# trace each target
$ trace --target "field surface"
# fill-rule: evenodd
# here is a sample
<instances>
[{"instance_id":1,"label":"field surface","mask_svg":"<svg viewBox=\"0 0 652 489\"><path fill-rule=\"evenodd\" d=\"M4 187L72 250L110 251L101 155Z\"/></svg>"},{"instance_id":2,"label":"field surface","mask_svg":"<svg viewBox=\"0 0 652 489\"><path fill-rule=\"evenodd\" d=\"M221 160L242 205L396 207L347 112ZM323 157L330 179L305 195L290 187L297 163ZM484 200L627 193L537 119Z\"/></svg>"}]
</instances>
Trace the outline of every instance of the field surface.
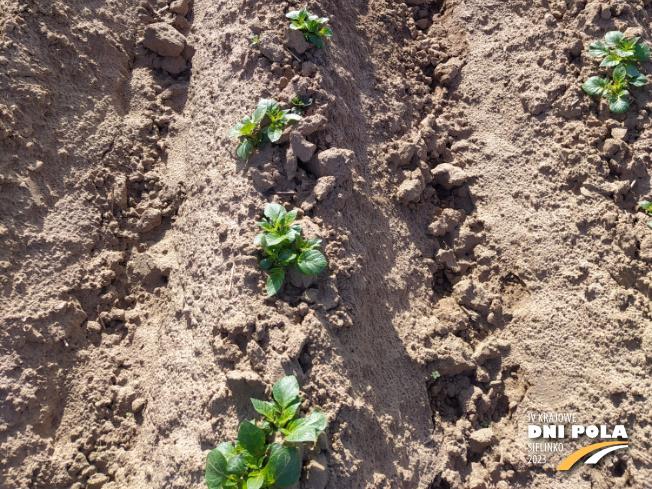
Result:
<instances>
[{"instance_id":1,"label":"field surface","mask_svg":"<svg viewBox=\"0 0 652 489\"><path fill-rule=\"evenodd\" d=\"M267 398L276 379L295 374L301 385L304 412L322 408L330 422L324 435L307 451L299 489L599 489L652 487L652 319L652 230L637 201L651 199L652 98L649 85L632 91L631 109L619 116L580 89L586 78L603 72L587 47L613 29L651 43L651 0L308 0L308 10L329 18L334 34L320 51L288 33L286 13L305 4L292 0L23 0L0 0L0 488L12 489L201 489L207 453L220 442L235 438L239 422L255 416L249 398ZM291 276L279 294L268 299L253 240L264 205L273 202L299 209L306 236L323 238L328 267L317 277ZM558 453L542 464L530 464L527 435L528 413L576 413L583 424L625 425L630 448L612 453L596 466L579 464L568 472L557 472ZM226 132L267 97L287 104L296 95L314 98L302 121L245 164ZM565 454L589 443L565 439ZM251 34L261 34L259 47L251 46ZM652 63L644 62L640 70L652 75Z\"/></svg>"}]
</instances>

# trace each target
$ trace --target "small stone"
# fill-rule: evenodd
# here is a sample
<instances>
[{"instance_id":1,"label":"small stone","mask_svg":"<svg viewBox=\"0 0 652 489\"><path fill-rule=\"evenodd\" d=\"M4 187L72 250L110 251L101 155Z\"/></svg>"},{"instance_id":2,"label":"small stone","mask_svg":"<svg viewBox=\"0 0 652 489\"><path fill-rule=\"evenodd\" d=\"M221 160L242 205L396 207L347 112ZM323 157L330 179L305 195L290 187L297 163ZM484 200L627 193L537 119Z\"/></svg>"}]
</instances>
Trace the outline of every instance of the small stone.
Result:
<instances>
[{"instance_id":1,"label":"small stone","mask_svg":"<svg viewBox=\"0 0 652 489\"><path fill-rule=\"evenodd\" d=\"M278 84L279 89L283 89L288 85L289 81L287 78L288 77L281 77Z\"/></svg>"},{"instance_id":2,"label":"small stone","mask_svg":"<svg viewBox=\"0 0 652 489\"><path fill-rule=\"evenodd\" d=\"M302 135L296 132L292 132L290 139L291 146L295 156L300 160L304 162L309 162L316 150L316 145L307 141Z\"/></svg>"},{"instance_id":3,"label":"small stone","mask_svg":"<svg viewBox=\"0 0 652 489\"><path fill-rule=\"evenodd\" d=\"M283 65L287 57L286 52L276 36L262 36L259 41L259 49L262 55L269 59L271 61Z\"/></svg>"},{"instance_id":4,"label":"small stone","mask_svg":"<svg viewBox=\"0 0 652 489\"><path fill-rule=\"evenodd\" d=\"M469 447L472 453L482 453L486 447L490 446L496 442L496 438L491 428L486 428L475 431L471 434L469 438Z\"/></svg>"},{"instance_id":5,"label":"small stone","mask_svg":"<svg viewBox=\"0 0 652 489\"><path fill-rule=\"evenodd\" d=\"M312 62L307 61L303 63L302 64L302 75L305 77L312 77L316 74L318 69L316 64L312 63Z\"/></svg>"},{"instance_id":6,"label":"small stone","mask_svg":"<svg viewBox=\"0 0 652 489\"><path fill-rule=\"evenodd\" d=\"M186 40L184 36L173 27L164 22L161 22L148 25L145 31L143 43L144 46L162 56L179 56L183 50L186 44Z\"/></svg>"},{"instance_id":7,"label":"small stone","mask_svg":"<svg viewBox=\"0 0 652 489\"><path fill-rule=\"evenodd\" d=\"M327 121L326 117L320 114L316 114L309 117L303 118L300 120L296 126L296 131L305 137L322 130L326 128Z\"/></svg>"},{"instance_id":8,"label":"small stone","mask_svg":"<svg viewBox=\"0 0 652 489\"><path fill-rule=\"evenodd\" d=\"M336 181L335 177L331 176L326 176L318 179L317 183L313 191L315 197L317 201L321 201L325 199L330 192L332 191L335 185Z\"/></svg>"},{"instance_id":9,"label":"small stone","mask_svg":"<svg viewBox=\"0 0 652 489\"><path fill-rule=\"evenodd\" d=\"M103 487L109 481L109 477L106 475L101 473L97 473L90 477L87 482L87 489L99 489Z\"/></svg>"},{"instance_id":10,"label":"small stone","mask_svg":"<svg viewBox=\"0 0 652 489\"><path fill-rule=\"evenodd\" d=\"M426 18L422 19L421 19L415 22L417 26L418 27L423 30L427 29L427 28L429 24L428 19L424 19Z\"/></svg>"},{"instance_id":11,"label":"small stone","mask_svg":"<svg viewBox=\"0 0 652 489\"><path fill-rule=\"evenodd\" d=\"M544 17L547 24L552 25L556 23L556 19L555 18L551 13L547 13Z\"/></svg>"},{"instance_id":12,"label":"small stone","mask_svg":"<svg viewBox=\"0 0 652 489\"><path fill-rule=\"evenodd\" d=\"M161 224L161 211L158 209L147 209L142 215L136 227L136 231L142 233L148 232L152 230Z\"/></svg>"},{"instance_id":13,"label":"small stone","mask_svg":"<svg viewBox=\"0 0 652 489\"><path fill-rule=\"evenodd\" d=\"M446 189L450 189L454 187L458 187L464 184L468 178L467 174L463 170L448 163L442 163L435 167L431 172L434 182Z\"/></svg>"},{"instance_id":14,"label":"small stone","mask_svg":"<svg viewBox=\"0 0 652 489\"><path fill-rule=\"evenodd\" d=\"M627 134L627 128L621 127L616 127L611 130L611 132L612 138L625 141Z\"/></svg>"},{"instance_id":15,"label":"small stone","mask_svg":"<svg viewBox=\"0 0 652 489\"><path fill-rule=\"evenodd\" d=\"M640 250L639 254L641 259L647 262L652 262L652 235L648 234L640 241Z\"/></svg>"},{"instance_id":16,"label":"small stone","mask_svg":"<svg viewBox=\"0 0 652 489\"><path fill-rule=\"evenodd\" d=\"M93 321L87 321L86 326L87 331L91 332L96 334L101 332L102 328L99 322Z\"/></svg>"},{"instance_id":17,"label":"small stone","mask_svg":"<svg viewBox=\"0 0 652 489\"><path fill-rule=\"evenodd\" d=\"M187 65L185 59L181 56L169 57L171 56L166 56L161 58L160 63L160 68L168 72L168 73L176 75L181 73L187 69Z\"/></svg>"},{"instance_id":18,"label":"small stone","mask_svg":"<svg viewBox=\"0 0 652 489\"><path fill-rule=\"evenodd\" d=\"M169 10L174 13L180 14L180 15L184 16L188 13L190 0L174 0L170 5Z\"/></svg>"},{"instance_id":19,"label":"small stone","mask_svg":"<svg viewBox=\"0 0 652 489\"><path fill-rule=\"evenodd\" d=\"M144 398L137 398L132 401L131 406L131 412L136 413L137 413L143 410L147 403L147 400Z\"/></svg>"},{"instance_id":20,"label":"small stone","mask_svg":"<svg viewBox=\"0 0 652 489\"><path fill-rule=\"evenodd\" d=\"M452 58L445 63L438 65L435 69L434 75L439 82L444 86L451 85L454 80L458 75L463 64L463 61L459 58Z\"/></svg>"},{"instance_id":21,"label":"small stone","mask_svg":"<svg viewBox=\"0 0 652 489\"><path fill-rule=\"evenodd\" d=\"M310 43L306 41L302 33L299 31L288 28L286 38L286 45L293 50L298 54L302 54L311 47Z\"/></svg>"},{"instance_id":22,"label":"small stone","mask_svg":"<svg viewBox=\"0 0 652 489\"><path fill-rule=\"evenodd\" d=\"M173 21L173 25L178 29L183 31L189 28L190 24L188 20L187 20L185 16L178 14Z\"/></svg>"},{"instance_id":23,"label":"small stone","mask_svg":"<svg viewBox=\"0 0 652 489\"><path fill-rule=\"evenodd\" d=\"M406 204L410 202L417 202L420 198L423 191L425 187L425 185L421 179L414 178L410 178L405 180L400 186L397 192L397 196L401 202Z\"/></svg>"},{"instance_id":24,"label":"small stone","mask_svg":"<svg viewBox=\"0 0 652 489\"><path fill-rule=\"evenodd\" d=\"M616 154L620 149L620 145L618 140L613 139L607 139L604 144L603 149L604 152L606 156L612 156Z\"/></svg>"},{"instance_id":25,"label":"small stone","mask_svg":"<svg viewBox=\"0 0 652 489\"><path fill-rule=\"evenodd\" d=\"M331 148L321 152L314 156L307 165L308 170L318 177L329 176L334 176L340 181L350 174L354 155L353 151L339 148Z\"/></svg>"},{"instance_id":26,"label":"small stone","mask_svg":"<svg viewBox=\"0 0 652 489\"><path fill-rule=\"evenodd\" d=\"M612 14L611 13L610 7L607 5L602 5L601 16L602 20L606 20L610 19Z\"/></svg>"},{"instance_id":27,"label":"small stone","mask_svg":"<svg viewBox=\"0 0 652 489\"><path fill-rule=\"evenodd\" d=\"M325 489L328 484L328 480L327 459L325 453L320 453L315 459L310 461L305 468L306 474L306 489Z\"/></svg>"}]
</instances>

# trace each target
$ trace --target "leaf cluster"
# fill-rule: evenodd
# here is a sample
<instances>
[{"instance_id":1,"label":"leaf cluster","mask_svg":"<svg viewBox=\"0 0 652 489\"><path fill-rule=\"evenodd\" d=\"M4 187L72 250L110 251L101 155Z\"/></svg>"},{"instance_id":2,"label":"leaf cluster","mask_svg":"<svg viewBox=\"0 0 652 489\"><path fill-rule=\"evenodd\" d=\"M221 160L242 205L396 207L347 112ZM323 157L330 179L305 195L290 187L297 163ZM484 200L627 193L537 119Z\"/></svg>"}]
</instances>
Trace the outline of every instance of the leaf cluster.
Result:
<instances>
[{"instance_id":1,"label":"leaf cluster","mask_svg":"<svg viewBox=\"0 0 652 489\"><path fill-rule=\"evenodd\" d=\"M332 37L332 31L329 26L322 25L330 20L325 17L320 18L319 16L310 14L306 7L300 10L287 13L286 17L291 20L290 28L302 32L305 39L319 49L324 47L323 38Z\"/></svg>"},{"instance_id":2,"label":"leaf cluster","mask_svg":"<svg viewBox=\"0 0 652 489\"><path fill-rule=\"evenodd\" d=\"M254 408L265 417L259 426L255 421L246 420L240 424L237 441L222 443L208 454L206 465L206 481L209 489L233 488L238 489L258 489L271 487L286 488L292 486L299 479L301 471L301 461L296 447L287 443L314 442L327 426L327 420L324 413L315 408L309 418L297 418L301 401L297 379L291 375L278 381L273 387L273 401L269 402L251 398ZM284 439L283 443L276 442L275 439Z\"/></svg>"},{"instance_id":3,"label":"leaf cluster","mask_svg":"<svg viewBox=\"0 0 652 489\"><path fill-rule=\"evenodd\" d=\"M610 31L605 36L605 44L598 40L589 46L589 53L592 57L604 58L599 67L614 68L611 79L595 76L588 79L582 87L586 93L605 97L609 102L610 110L621 115L627 110L630 104L627 98L629 94L629 85L640 87L647 83L647 78L638 69L636 63L650 60L650 47L645 44L638 44L640 37L628 38L618 31Z\"/></svg>"},{"instance_id":4,"label":"leaf cluster","mask_svg":"<svg viewBox=\"0 0 652 489\"><path fill-rule=\"evenodd\" d=\"M309 97L298 96L291 99L292 106L293 104L292 112L296 114L301 114L303 110L312 105L313 99Z\"/></svg>"},{"instance_id":5,"label":"leaf cluster","mask_svg":"<svg viewBox=\"0 0 652 489\"><path fill-rule=\"evenodd\" d=\"M327 265L326 257L316 248L321 247L322 239L305 239L301 236L302 230L301 225L295 222L297 215L297 210L287 212L284 207L278 204L268 204L264 211L265 218L257 224L262 228L263 232L255 237L254 244L261 246L266 256L260 262L261 269L270 271L267 282L267 293L269 297L278 293L284 282L287 267L293 266L301 273L307 275L318 275Z\"/></svg>"},{"instance_id":6,"label":"leaf cluster","mask_svg":"<svg viewBox=\"0 0 652 489\"><path fill-rule=\"evenodd\" d=\"M637 203L648 215L652 217L652 203L648 201L641 201ZM652 228L652 221L648 221L647 225Z\"/></svg>"},{"instance_id":7,"label":"leaf cluster","mask_svg":"<svg viewBox=\"0 0 652 489\"><path fill-rule=\"evenodd\" d=\"M287 125L300 120L301 116L290 109L283 110L276 101L269 99L261 99L256 109L251 117L247 116L243 118L242 122L235 125L228 133L228 137L239 137L241 142L237 150L237 155L244 159L248 158L254 148L263 149L268 143L277 141L281 138L283 131Z\"/></svg>"}]
</instances>

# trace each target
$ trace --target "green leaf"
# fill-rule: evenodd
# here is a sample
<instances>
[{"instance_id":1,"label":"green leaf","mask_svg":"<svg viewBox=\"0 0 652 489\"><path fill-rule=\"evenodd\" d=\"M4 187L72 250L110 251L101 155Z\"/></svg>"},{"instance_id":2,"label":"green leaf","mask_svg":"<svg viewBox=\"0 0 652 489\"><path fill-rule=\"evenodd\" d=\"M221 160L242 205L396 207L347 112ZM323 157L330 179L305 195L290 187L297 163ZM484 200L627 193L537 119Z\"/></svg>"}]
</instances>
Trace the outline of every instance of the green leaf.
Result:
<instances>
[{"instance_id":1,"label":"green leaf","mask_svg":"<svg viewBox=\"0 0 652 489\"><path fill-rule=\"evenodd\" d=\"M260 260L259 264L262 270L269 270L274 264L275 259L271 258L267 258Z\"/></svg>"},{"instance_id":2,"label":"green leaf","mask_svg":"<svg viewBox=\"0 0 652 489\"><path fill-rule=\"evenodd\" d=\"M323 37L332 37L333 33L331 28L327 26L323 26L319 31L319 35Z\"/></svg>"},{"instance_id":3,"label":"green leaf","mask_svg":"<svg viewBox=\"0 0 652 489\"><path fill-rule=\"evenodd\" d=\"M234 475L240 478L246 472L247 468L245 461L246 456L241 453L230 458L227 463L226 469L226 473L230 475Z\"/></svg>"},{"instance_id":4,"label":"green leaf","mask_svg":"<svg viewBox=\"0 0 652 489\"><path fill-rule=\"evenodd\" d=\"M605 56L609 54L608 48L600 41L596 41L589 45L589 55L593 57L601 57Z\"/></svg>"},{"instance_id":5,"label":"green leaf","mask_svg":"<svg viewBox=\"0 0 652 489\"><path fill-rule=\"evenodd\" d=\"M295 252L290 249L285 249L279 253L279 261L283 262L284 263L290 263L294 261L296 259L297 255Z\"/></svg>"},{"instance_id":6,"label":"green leaf","mask_svg":"<svg viewBox=\"0 0 652 489\"><path fill-rule=\"evenodd\" d=\"M231 128L227 134L228 137L230 138L234 137L238 137L242 135L241 131L244 126L245 125L241 123L237 123L232 129Z\"/></svg>"},{"instance_id":7,"label":"green leaf","mask_svg":"<svg viewBox=\"0 0 652 489\"><path fill-rule=\"evenodd\" d=\"M300 407L301 402L301 398L295 397L294 401L290 402L290 403L282 412L278 420L277 419L279 427L284 427L286 424L288 422L295 418L297 412Z\"/></svg>"},{"instance_id":8,"label":"green leaf","mask_svg":"<svg viewBox=\"0 0 652 489\"><path fill-rule=\"evenodd\" d=\"M610 110L617 114L621 114L625 112L629 107L630 103L625 97L619 97L612 100L609 105Z\"/></svg>"},{"instance_id":9,"label":"green leaf","mask_svg":"<svg viewBox=\"0 0 652 489\"><path fill-rule=\"evenodd\" d=\"M272 99L261 99L258 104L256 111L265 109L264 110L266 114L271 108L272 108L277 105L278 105L277 102Z\"/></svg>"},{"instance_id":10,"label":"green leaf","mask_svg":"<svg viewBox=\"0 0 652 489\"><path fill-rule=\"evenodd\" d=\"M647 224L651 229L652 227L652 221L648 221Z\"/></svg>"},{"instance_id":11,"label":"green leaf","mask_svg":"<svg viewBox=\"0 0 652 489\"><path fill-rule=\"evenodd\" d=\"M645 44L638 44L633 47L634 56L634 60L639 61L648 61L650 58L650 49L649 45Z\"/></svg>"},{"instance_id":12,"label":"green leaf","mask_svg":"<svg viewBox=\"0 0 652 489\"><path fill-rule=\"evenodd\" d=\"M289 212L288 211L286 215L284 218L284 224L285 226L289 226L296 220L298 213L298 209L297 211L296 209Z\"/></svg>"},{"instance_id":13,"label":"green leaf","mask_svg":"<svg viewBox=\"0 0 652 489\"><path fill-rule=\"evenodd\" d=\"M605 38L606 46L611 47L616 47L621 41L624 37L623 33L619 31L611 31L606 33Z\"/></svg>"},{"instance_id":14,"label":"green leaf","mask_svg":"<svg viewBox=\"0 0 652 489\"><path fill-rule=\"evenodd\" d=\"M604 58L600 65L600 67L612 67L616 66L620 64L620 60L614 55L610 54Z\"/></svg>"},{"instance_id":15,"label":"green leaf","mask_svg":"<svg viewBox=\"0 0 652 489\"><path fill-rule=\"evenodd\" d=\"M269 232L273 232L274 231L274 227L267 222L265 221L260 221L262 222L258 222L258 225L264 230Z\"/></svg>"},{"instance_id":16,"label":"green leaf","mask_svg":"<svg viewBox=\"0 0 652 489\"><path fill-rule=\"evenodd\" d=\"M207 485L209 489L218 489L222 488L224 482L228 476L226 471L227 465L227 461L223 453L222 453L216 448L209 453L206 463L206 471L205 476Z\"/></svg>"},{"instance_id":17,"label":"green leaf","mask_svg":"<svg viewBox=\"0 0 652 489\"><path fill-rule=\"evenodd\" d=\"M296 266L300 272L306 275L318 275L327 265L327 261L323 254L317 250L307 250L300 255L297 259Z\"/></svg>"},{"instance_id":18,"label":"green leaf","mask_svg":"<svg viewBox=\"0 0 652 489\"><path fill-rule=\"evenodd\" d=\"M254 475L250 475L246 482L246 489L261 489L265 482L265 475L262 471Z\"/></svg>"},{"instance_id":19,"label":"green leaf","mask_svg":"<svg viewBox=\"0 0 652 489\"><path fill-rule=\"evenodd\" d=\"M252 150L253 149L251 140L247 139L245 139L238 147L236 152L239 157L245 159L247 159Z\"/></svg>"},{"instance_id":20,"label":"green leaf","mask_svg":"<svg viewBox=\"0 0 652 489\"><path fill-rule=\"evenodd\" d=\"M608 81L597 76L595 76L588 79L582 86L583 90L590 95L601 95L605 88L608 84Z\"/></svg>"},{"instance_id":21,"label":"green leaf","mask_svg":"<svg viewBox=\"0 0 652 489\"><path fill-rule=\"evenodd\" d=\"M287 212L285 208L281 204L271 203L266 205L264 212L264 214L276 227L280 223L281 219L282 219L286 216Z\"/></svg>"},{"instance_id":22,"label":"green leaf","mask_svg":"<svg viewBox=\"0 0 652 489\"><path fill-rule=\"evenodd\" d=\"M281 138L283 131L283 127L274 123L267 128L267 134L271 142L275 142L279 140Z\"/></svg>"},{"instance_id":23,"label":"green leaf","mask_svg":"<svg viewBox=\"0 0 652 489\"><path fill-rule=\"evenodd\" d=\"M301 470L301 462L296 447L286 447L277 443L271 445L269 461L264 470L267 482L275 485L280 488L286 488L291 486L296 483L300 476Z\"/></svg>"},{"instance_id":24,"label":"green leaf","mask_svg":"<svg viewBox=\"0 0 652 489\"><path fill-rule=\"evenodd\" d=\"M285 242L289 242L293 241L290 236L286 234L282 235L278 235L277 233L270 233L265 236L265 239L268 247L275 247Z\"/></svg>"},{"instance_id":25,"label":"green leaf","mask_svg":"<svg viewBox=\"0 0 652 489\"><path fill-rule=\"evenodd\" d=\"M300 11L291 11L286 14L286 18L293 20L299 19Z\"/></svg>"},{"instance_id":26,"label":"green leaf","mask_svg":"<svg viewBox=\"0 0 652 489\"><path fill-rule=\"evenodd\" d=\"M290 403L294 402L294 399L298 396L300 389L296 377L292 376L286 376L275 383L273 387L273 397L282 409L285 409Z\"/></svg>"},{"instance_id":27,"label":"green leaf","mask_svg":"<svg viewBox=\"0 0 652 489\"><path fill-rule=\"evenodd\" d=\"M264 416L269 419L273 419L277 411L277 407L274 403L270 402L262 401L257 399L251 398L251 401L256 411Z\"/></svg>"},{"instance_id":28,"label":"green leaf","mask_svg":"<svg viewBox=\"0 0 652 489\"><path fill-rule=\"evenodd\" d=\"M632 63L624 63L622 64L625 68L626 72L628 76L634 78L641 74L640 73L636 66Z\"/></svg>"},{"instance_id":29,"label":"green leaf","mask_svg":"<svg viewBox=\"0 0 652 489\"><path fill-rule=\"evenodd\" d=\"M646 211L648 212L652 212L652 203L648 201L642 201L638 202L638 205Z\"/></svg>"},{"instance_id":30,"label":"green leaf","mask_svg":"<svg viewBox=\"0 0 652 489\"><path fill-rule=\"evenodd\" d=\"M242 129L240 130L241 134L241 135L245 135L248 136L252 134L255 129L257 124L255 123L248 123L243 125Z\"/></svg>"},{"instance_id":31,"label":"green leaf","mask_svg":"<svg viewBox=\"0 0 652 489\"><path fill-rule=\"evenodd\" d=\"M238 441L243 448L256 457L260 456L266 440L263 431L258 427L249 421L245 421L240 424L238 432Z\"/></svg>"},{"instance_id":32,"label":"green leaf","mask_svg":"<svg viewBox=\"0 0 652 489\"><path fill-rule=\"evenodd\" d=\"M638 87L645 85L648 81L647 77L644 75L639 73L639 75L629 81L633 86Z\"/></svg>"},{"instance_id":33,"label":"green leaf","mask_svg":"<svg viewBox=\"0 0 652 489\"><path fill-rule=\"evenodd\" d=\"M275 268L270 274L267 280L266 288L268 297L271 297L277 294L280 290L282 286L285 277L285 273L283 269Z\"/></svg>"},{"instance_id":34,"label":"green leaf","mask_svg":"<svg viewBox=\"0 0 652 489\"><path fill-rule=\"evenodd\" d=\"M298 114L292 113L293 112L288 112L285 116L285 120L286 124L290 124L291 123L300 121L302 117Z\"/></svg>"},{"instance_id":35,"label":"green leaf","mask_svg":"<svg viewBox=\"0 0 652 489\"><path fill-rule=\"evenodd\" d=\"M324 46L322 39L317 35L315 34L306 33L308 34L304 34L305 39L319 49L322 49Z\"/></svg>"},{"instance_id":36,"label":"green leaf","mask_svg":"<svg viewBox=\"0 0 652 489\"><path fill-rule=\"evenodd\" d=\"M612 77L615 81L621 82L624 81L627 75L625 67L621 64L615 68L613 72Z\"/></svg>"},{"instance_id":37,"label":"green leaf","mask_svg":"<svg viewBox=\"0 0 652 489\"><path fill-rule=\"evenodd\" d=\"M231 442L224 442L217 446L215 450L216 450L223 454L225 458L227 461L237 453L235 448Z\"/></svg>"},{"instance_id":38,"label":"green leaf","mask_svg":"<svg viewBox=\"0 0 652 489\"><path fill-rule=\"evenodd\" d=\"M620 49L616 49L615 52L615 54L621 58L628 58L634 55L634 52Z\"/></svg>"},{"instance_id":39,"label":"green leaf","mask_svg":"<svg viewBox=\"0 0 652 489\"><path fill-rule=\"evenodd\" d=\"M322 411L315 409L312 413L309 418L296 419L288 424L287 429L288 434L285 441L298 443L299 442L314 442L321 433L327 426L327 419L325 415Z\"/></svg>"},{"instance_id":40,"label":"green leaf","mask_svg":"<svg viewBox=\"0 0 652 489\"><path fill-rule=\"evenodd\" d=\"M253 118L252 119L255 124L257 124L263 119L265 115L267 110L267 106L259 103L253 114Z\"/></svg>"}]
</instances>

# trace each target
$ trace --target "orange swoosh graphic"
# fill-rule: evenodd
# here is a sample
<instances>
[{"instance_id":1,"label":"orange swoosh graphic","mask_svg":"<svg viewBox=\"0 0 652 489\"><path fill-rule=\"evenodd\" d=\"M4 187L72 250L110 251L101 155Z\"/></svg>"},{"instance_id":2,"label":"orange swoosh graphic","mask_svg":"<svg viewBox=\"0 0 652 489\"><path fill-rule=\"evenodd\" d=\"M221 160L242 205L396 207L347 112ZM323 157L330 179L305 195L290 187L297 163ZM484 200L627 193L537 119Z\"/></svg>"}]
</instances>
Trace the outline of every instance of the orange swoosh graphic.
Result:
<instances>
[{"instance_id":1,"label":"orange swoosh graphic","mask_svg":"<svg viewBox=\"0 0 652 489\"><path fill-rule=\"evenodd\" d=\"M616 445L627 445L629 442L617 441L612 442L604 442L590 445L574 452L565 459L562 462L557 468L556 470L567 470L571 468L577 461L587 454L591 452L600 448Z\"/></svg>"}]
</instances>

